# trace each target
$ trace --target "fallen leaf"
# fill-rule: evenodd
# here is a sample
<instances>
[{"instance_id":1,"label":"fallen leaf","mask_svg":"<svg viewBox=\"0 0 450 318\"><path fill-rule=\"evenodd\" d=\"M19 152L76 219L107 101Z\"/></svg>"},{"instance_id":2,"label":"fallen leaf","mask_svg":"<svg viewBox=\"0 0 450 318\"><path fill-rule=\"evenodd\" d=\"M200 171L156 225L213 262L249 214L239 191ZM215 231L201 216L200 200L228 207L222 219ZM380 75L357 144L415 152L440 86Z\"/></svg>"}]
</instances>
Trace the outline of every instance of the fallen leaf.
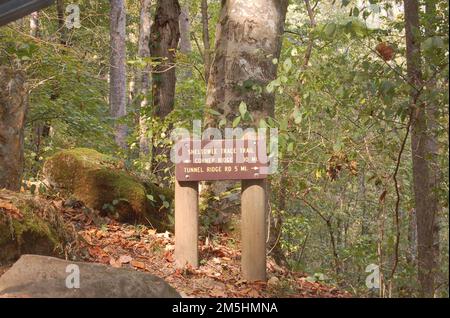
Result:
<instances>
[{"instance_id":1,"label":"fallen leaf","mask_svg":"<svg viewBox=\"0 0 450 318\"><path fill-rule=\"evenodd\" d=\"M132 260L130 264L134 267L137 268L141 269L145 269L145 263L140 261Z\"/></svg>"},{"instance_id":2,"label":"fallen leaf","mask_svg":"<svg viewBox=\"0 0 450 318\"><path fill-rule=\"evenodd\" d=\"M4 201L0 201L0 209L4 209L8 211L9 211L12 217L18 219L22 219L23 217L23 216L19 209L12 204L8 202Z\"/></svg>"},{"instance_id":3,"label":"fallen leaf","mask_svg":"<svg viewBox=\"0 0 450 318\"><path fill-rule=\"evenodd\" d=\"M165 246L165 251L173 251L175 248L175 246L171 244L169 244Z\"/></svg>"},{"instance_id":4,"label":"fallen leaf","mask_svg":"<svg viewBox=\"0 0 450 318\"><path fill-rule=\"evenodd\" d=\"M217 297L215 298L222 297L227 297L226 293L222 290L218 289L214 289L210 292L210 296L213 297Z\"/></svg>"},{"instance_id":5,"label":"fallen leaf","mask_svg":"<svg viewBox=\"0 0 450 318\"><path fill-rule=\"evenodd\" d=\"M111 257L109 262L112 267L117 268L121 268L122 265L123 264Z\"/></svg>"},{"instance_id":6,"label":"fallen leaf","mask_svg":"<svg viewBox=\"0 0 450 318\"><path fill-rule=\"evenodd\" d=\"M122 264L126 264L132 261L132 257L128 255L122 255L121 257L120 255L118 262L120 262Z\"/></svg>"},{"instance_id":7,"label":"fallen leaf","mask_svg":"<svg viewBox=\"0 0 450 318\"><path fill-rule=\"evenodd\" d=\"M164 257L166 261L171 263L175 261L174 260L172 253L169 251L167 252L166 252Z\"/></svg>"},{"instance_id":8,"label":"fallen leaf","mask_svg":"<svg viewBox=\"0 0 450 318\"><path fill-rule=\"evenodd\" d=\"M255 298L260 297L260 296L259 292L253 289L248 293L248 297L249 295L250 297Z\"/></svg>"},{"instance_id":9,"label":"fallen leaf","mask_svg":"<svg viewBox=\"0 0 450 318\"><path fill-rule=\"evenodd\" d=\"M267 284L268 286L273 288L274 287L278 286L280 282L280 281L276 276L272 276L268 281Z\"/></svg>"}]
</instances>

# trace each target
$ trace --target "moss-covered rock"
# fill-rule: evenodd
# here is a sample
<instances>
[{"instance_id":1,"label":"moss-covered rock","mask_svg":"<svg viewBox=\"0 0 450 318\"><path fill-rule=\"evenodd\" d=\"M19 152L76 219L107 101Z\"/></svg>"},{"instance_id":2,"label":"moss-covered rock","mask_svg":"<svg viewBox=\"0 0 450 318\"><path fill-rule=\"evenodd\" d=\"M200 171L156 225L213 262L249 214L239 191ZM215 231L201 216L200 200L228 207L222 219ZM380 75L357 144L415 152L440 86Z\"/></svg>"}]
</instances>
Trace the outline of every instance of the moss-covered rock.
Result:
<instances>
[{"instance_id":1,"label":"moss-covered rock","mask_svg":"<svg viewBox=\"0 0 450 318\"><path fill-rule=\"evenodd\" d=\"M119 162L115 159L91 149L81 148L59 151L45 162L43 172L49 184L84 202L90 208L100 211L102 215L107 215L121 222L150 224L159 230L165 230L171 227L169 220L169 205L173 198L173 193L169 190L163 189L151 183L147 183L128 173L118 168Z\"/></svg>"},{"instance_id":2,"label":"moss-covered rock","mask_svg":"<svg viewBox=\"0 0 450 318\"><path fill-rule=\"evenodd\" d=\"M55 256L63 256L68 253L72 244L77 241L77 235L75 231L66 226L62 218L51 203L43 199L22 193L19 193L6 190L0 190L0 266L16 260L23 254L31 253L35 254Z\"/></svg>"}]
</instances>

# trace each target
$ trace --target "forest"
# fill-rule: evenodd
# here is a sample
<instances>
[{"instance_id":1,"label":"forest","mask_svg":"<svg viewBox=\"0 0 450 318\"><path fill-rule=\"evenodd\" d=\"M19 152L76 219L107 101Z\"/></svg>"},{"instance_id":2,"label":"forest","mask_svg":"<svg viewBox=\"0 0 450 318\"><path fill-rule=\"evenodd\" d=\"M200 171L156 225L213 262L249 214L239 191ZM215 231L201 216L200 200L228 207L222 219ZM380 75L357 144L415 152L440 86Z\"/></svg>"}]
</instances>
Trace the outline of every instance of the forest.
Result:
<instances>
[{"instance_id":1,"label":"forest","mask_svg":"<svg viewBox=\"0 0 450 318\"><path fill-rule=\"evenodd\" d=\"M20 1L0 1L0 297L74 297L351 298L449 298L449 2L445 0L142 0L54 0L14 18L7 12ZM260 181L204 179L185 189L170 154L176 142L173 134L181 129L194 135L197 127L204 131L254 128L275 133L276 144L267 143L267 152L273 153L277 168ZM116 285L121 278L134 285L124 293ZM193 245L193 261L179 262Z\"/></svg>"}]
</instances>

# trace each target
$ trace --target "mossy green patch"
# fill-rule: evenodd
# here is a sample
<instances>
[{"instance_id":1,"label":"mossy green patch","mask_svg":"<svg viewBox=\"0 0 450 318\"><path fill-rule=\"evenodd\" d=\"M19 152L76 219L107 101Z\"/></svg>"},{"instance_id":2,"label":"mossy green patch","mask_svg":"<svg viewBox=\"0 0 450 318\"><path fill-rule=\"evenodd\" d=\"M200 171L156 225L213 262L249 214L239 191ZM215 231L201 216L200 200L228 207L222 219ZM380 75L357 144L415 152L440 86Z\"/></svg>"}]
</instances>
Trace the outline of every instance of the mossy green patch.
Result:
<instances>
[{"instance_id":1,"label":"mossy green patch","mask_svg":"<svg viewBox=\"0 0 450 318\"><path fill-rule=\"evenodd\" d=\"M112 157L104 155L92 149L78 148L69 150L63 150L48 159L44 166L44 173L49 183L61 190L69 193L79 200L84 202L87 206L122 222L150 224L160 230L168 230L171 226L169 219L170 204L174 198L171 190L161 188L149 182L145 182L125 171L118 168L118 161Z\"/></svg>"},{"instance_id":2,"label":"mossy green patch","mask_svg":"<svg viewBox=\"0 0 450 318\"><path fill-rule=\"evenodd\" d=\"M16 260L21 254L34 254L60 256L64 255L64 246L71 241L76 240L76 233L69 233L57 211L47 202L22 193L17 193L5 190L0 190L0 203L2 203L0 210L0 265ZM20 216L14 215L6 207L10 204L13 208L20 212Z\"/></svg>"}]
</instances>

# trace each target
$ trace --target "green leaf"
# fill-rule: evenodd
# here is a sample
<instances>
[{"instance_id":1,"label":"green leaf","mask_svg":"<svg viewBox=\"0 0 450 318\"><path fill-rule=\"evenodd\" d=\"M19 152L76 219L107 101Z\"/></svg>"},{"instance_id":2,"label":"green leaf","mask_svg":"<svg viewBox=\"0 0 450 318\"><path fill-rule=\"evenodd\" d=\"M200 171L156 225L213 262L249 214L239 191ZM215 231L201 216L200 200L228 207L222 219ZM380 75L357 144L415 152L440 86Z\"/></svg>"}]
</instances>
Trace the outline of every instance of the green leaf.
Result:
<instances>
[{"instance_id":1,"label":"green leaf","mask_svg":"<svg viewBox=\"0 0 450 318\"><path fill-rule=\"evenodd\" d=\"M206 108L206 111L211 114L213 115L220 116L221 114L217 111L213 109L209 108Z\"/></svg>"},{"instance_id":2,"label":"green leaf","mask_svg":"<svg viewBox=\"0 0 450 318\"><path fill-rule=\"evenodd\" d=\"M444 42L440 36L434 36L426 39L423 43L423 47L425 51L430 51L439 48L443 48L444 46Z\"/></svg>"},{"instance_id":3,"label":"green leaf","mask_svg":"<svg viewBox=\"0 0 450 318\"><path fill-rule=\"evenodd\" d=\"M292 142L291 141L288 145L287 150L288 152L292 152L294 148L294 143Z\"/></svg>"},{"instance_id":4,"label":"green leaf","mask_svg":"<svg viewBox=\"0 0 450 318\"><path fill-rule=\"evenodd\" d=\"M247 112L247 106L245 102L241 102L239 106L239 111L241 115L241 116L245 116L245 115Z\"/></svg>"},{"instance_id":5,"label":"green leaf","mask_svg":"<svg viewBox=\"0 0 450 318\"><path fill-rule=\"evenodd\" d=\"M335 32L337 27L335 23L330 23L325 26L324 32L327 37L331 37L333 36Z\"/></svg>"},{"instance_id":6,"label":"green leaf","mask_svg":"<svg viewBox=\"0 0 450 318\"><path fill-rule=\"evenodd\" d=\"M232 126L234 128L236 128L238 126L241 120L241 116L236 117L233 121Z\"/></svg>"},{"instance_id":7,"label":"green leaf","mask_svg":"<svg viewBox=\"0 0 450 318\"><path fill-rule=\"evenodd\" d=\"M262 118L259 122L259 128L267 128L268 126L265 120L263 119Z\"/></svg>"},{"instance_id":8,"label":"green leaf","mask_svg":"<svg viewBox=\"0 0 450 318\"><path fill-rule=\"evenodd\" d=\"M297 107L294 111L293 116L294 116L294 120L295 124L300 124L302 120L303 116L299 109Z\"/></svg>"},{"instance_id":9,"label":"green leaf","mask_svg":"<svg viewBox=\"0 0 450 318\"><path fill-rule=\"evenodd\" d=\"M289 72L292 67L292 62L290 58L288 58L284 61L283 65L283 69L287 72Z\"/></svg>"},{"instance_id":10,"label":"green leaf","mask_svg":"<svg viewBox=\"0 0 450 318\"><path fill-rule=\"evenodd\" d=\"M333 150L334 152L338 152L342 150L343 149L343 145L341 140L337 140L335 144L333 146Z\"/></svg>"},{"instance_id":11,"label":"green leaf","mask_svg":"<svg viewBox=\"0 0 450 318\"><path fill-rule=\"evenodd\" d=\"M227 121L227 120L226 118L222 118L219 122L219 127L224 127L226 125Z\"/></svg>"},{"instance_id":12,"label":"green leaf","mask_svg":"<svg viewBox=\"0 0 450 318\"><path fill-rule=\"evenodd\" d=\"M275 82L273 81L271 82L267 85L266 89L269 94L273 93L275 88Z\"/></svg>"}]
</instances>

